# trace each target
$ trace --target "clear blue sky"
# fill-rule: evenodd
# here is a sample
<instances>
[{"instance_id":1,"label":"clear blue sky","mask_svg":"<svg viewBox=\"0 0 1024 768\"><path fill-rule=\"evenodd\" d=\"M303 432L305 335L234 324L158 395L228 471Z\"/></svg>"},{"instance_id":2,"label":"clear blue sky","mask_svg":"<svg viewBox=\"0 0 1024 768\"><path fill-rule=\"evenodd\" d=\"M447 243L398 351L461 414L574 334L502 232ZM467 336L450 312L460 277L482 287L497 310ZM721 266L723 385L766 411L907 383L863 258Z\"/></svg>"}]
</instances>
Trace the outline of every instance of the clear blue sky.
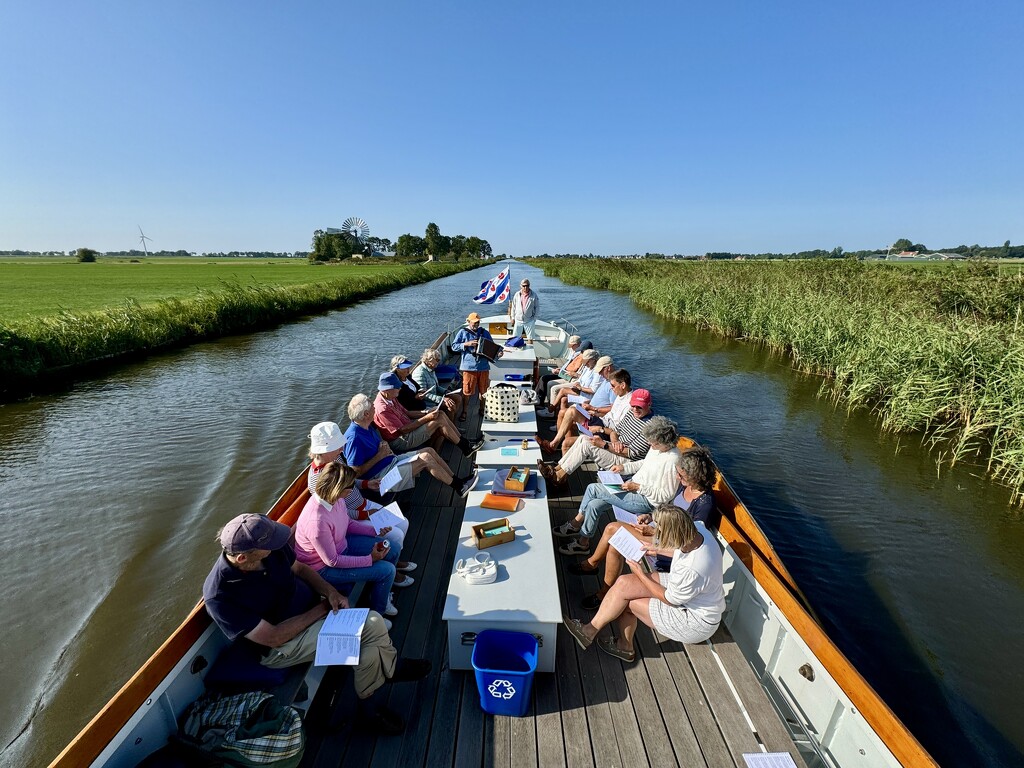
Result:
<instances>
[{"instance_id":1,"label":"clear blue sky","mask_svg":"<svg viewBox=\"0 0 1024 768\"><path fill-rule=\"evenodd\" d=\"M972 3L939 1L779 2L385 2L0 2L0 249L136 248L140 224L158 248L195 250L306 250L313 231L360 215L376 235L421 234L431 220L445 233L483 236L497 253L775 251L880 248L903 236L931 247L1024 240L1024 1Z\"/></svg>"}]
</instances>

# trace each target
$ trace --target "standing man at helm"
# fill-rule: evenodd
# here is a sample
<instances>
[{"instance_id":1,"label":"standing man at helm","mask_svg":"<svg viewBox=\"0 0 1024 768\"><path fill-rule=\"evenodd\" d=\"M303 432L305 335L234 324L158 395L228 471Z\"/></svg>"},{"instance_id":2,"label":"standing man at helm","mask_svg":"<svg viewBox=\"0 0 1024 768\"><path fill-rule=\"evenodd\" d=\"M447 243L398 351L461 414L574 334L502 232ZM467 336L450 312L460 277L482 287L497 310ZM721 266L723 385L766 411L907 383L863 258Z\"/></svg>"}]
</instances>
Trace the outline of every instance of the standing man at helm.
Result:
<instances>
[{"instance_id":1,"label":"standing man at helm","mask_svg":"<svg viewBox=\"0 0 1024 768\"><path fill-rule=\"evenodd\" d=\"M521 284L521 290L512 296L509 303L509 316L513 323L512 336L524 335L526 339L532 340L534 336L534 330L539 310L539 296L531 290L529 279L522 279Z\"/></svg>"}]
</instances>

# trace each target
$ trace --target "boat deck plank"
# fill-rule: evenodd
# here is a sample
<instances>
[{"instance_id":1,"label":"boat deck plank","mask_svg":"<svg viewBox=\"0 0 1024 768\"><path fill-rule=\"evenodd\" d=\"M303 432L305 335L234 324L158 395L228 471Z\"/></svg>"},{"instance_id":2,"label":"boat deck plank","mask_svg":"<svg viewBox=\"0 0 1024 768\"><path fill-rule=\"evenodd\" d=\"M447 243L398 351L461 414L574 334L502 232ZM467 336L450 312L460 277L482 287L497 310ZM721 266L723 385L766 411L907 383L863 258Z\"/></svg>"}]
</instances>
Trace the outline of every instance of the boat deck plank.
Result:
<instances>
[{"instance_id":1,"label":"boat deck plank","mask_svg":"<svg viewBox=\"0 0 1024 768\"><path fill-rule=\"evenodd\" d=\"M746 662L724 628L707 644L687 646L662 638L641 625L637 633L638 663L627 665L594 649L583 652L566 632L559 632L556 648L556 673L536 676L530 709L524 718L496 717L482 713L473 673L448 669L446 628L441 618L451 566L461 527L462 501L447 487L424 474L413 489L399 495L399 503L412 522L403 556L420 564L413 587L397 591L393 636L403 656L431 658L434 670L424 681L386 686L379 696L408 722L402 736L379 737L353 726L355 702L350 673L336 676L342 681L327 714L312 711L308 724L308 743L303 765L324 768L339 766L479 766L509 768L584 768L631 765L743 768L742 753L762 751L715 657L721 658L761 739L770 750L791 752L799 767L804 764ZM569 615L587 619L592 615L579 608L579 600L598 586L595 577L568 574L566 558L559 557L559 593ZM552 523L559 523L574 515L591 476L592 465L573 475L565 491L550 498ZM452 445L445 443L440 454L460 474L470 465ZM470 432L478 434L478 420Z\"/></svg>"}]
</instances>

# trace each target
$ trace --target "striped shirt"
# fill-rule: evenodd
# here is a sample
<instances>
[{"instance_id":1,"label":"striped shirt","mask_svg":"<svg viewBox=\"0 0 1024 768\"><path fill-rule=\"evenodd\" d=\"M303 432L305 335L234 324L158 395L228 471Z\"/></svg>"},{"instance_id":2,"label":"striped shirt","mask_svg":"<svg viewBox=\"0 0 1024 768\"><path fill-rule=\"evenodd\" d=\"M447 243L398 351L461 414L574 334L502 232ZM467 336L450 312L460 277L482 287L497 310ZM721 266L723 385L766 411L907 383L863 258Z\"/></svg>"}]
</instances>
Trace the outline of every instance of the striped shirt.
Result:
<instances>
[{"instance_id":1,"label":"striped shirt","mask_svg":"<svg viewBox=\"0 0 1024 768\"><path fill-rule=\"evenodd\" d=\"M646 423L652 418L653 414L649 414L642 419L638 419L631 408L623 417L615 430L620 441L628 447L629 459L635 461L646 456L650 446L644 434Z\"/></svg>"}]
</instances>

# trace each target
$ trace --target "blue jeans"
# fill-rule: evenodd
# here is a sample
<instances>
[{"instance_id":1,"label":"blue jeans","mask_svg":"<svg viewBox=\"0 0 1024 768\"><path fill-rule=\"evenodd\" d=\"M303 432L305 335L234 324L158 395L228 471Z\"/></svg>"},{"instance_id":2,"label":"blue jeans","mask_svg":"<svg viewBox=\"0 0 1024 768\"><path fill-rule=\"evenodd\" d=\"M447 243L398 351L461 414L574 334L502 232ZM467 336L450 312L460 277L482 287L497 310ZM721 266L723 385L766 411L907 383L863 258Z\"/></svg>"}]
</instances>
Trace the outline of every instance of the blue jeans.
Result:
<instances>
[{"instance_id":1,"label":"blue jeans","mask_svg":"<svg viewBox=\"0 0 1024 768\"><path fill-rule=\"evenodd\" d=\"M593 538L597 531L598 523L603 515L610 514L612 505L634 514L648 514L652 512L653 508L649 501L639 493L629 492L622 494L614 494L601 483L592 483L587 487L580 508L580 513L585 516L580 531L581 536L588 539Z\"/></svg>"},{"instance_id":2,"label":"blue jeans","mask_svg":"<svg viewBox=\"0 0 1024 768\"><path fill-rule=\"evenodd\" d=\"M384 558L367 567L355 568L346 568L324 567L318 571L319 575L336 588L357 582L365 582L371 585L371 609L379 613L384 613L396 573L395 564L399 558L399 551L391 546ZM351 535L346 538L347 546L344 555L363 556L368 555L373 547L384 538L367 536Z\"/></svg>"}]
</instances>

